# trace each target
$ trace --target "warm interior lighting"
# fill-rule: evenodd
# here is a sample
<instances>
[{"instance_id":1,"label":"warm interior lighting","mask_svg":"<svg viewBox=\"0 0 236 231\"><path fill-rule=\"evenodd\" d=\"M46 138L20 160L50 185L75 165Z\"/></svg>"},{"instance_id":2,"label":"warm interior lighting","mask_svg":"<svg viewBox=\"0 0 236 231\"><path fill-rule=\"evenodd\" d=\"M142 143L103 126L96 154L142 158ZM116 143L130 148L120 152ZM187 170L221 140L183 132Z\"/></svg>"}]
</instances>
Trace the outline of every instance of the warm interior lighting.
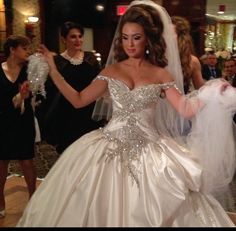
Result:
<instances>
[{"instance_id":1,"label":"warm interior lighting","mask_svg":"<svg viewBox=\"0 0 236 231\"><path fill-rule=\"evenodd\" d=\"M35 36L34 32L36 24L39 20L39 17L35 16L29 16L25 21L25 32L26 36L30 38L32 40Z\"/></svg>"},{"instance_id":2,"label":"warm interior lighting","mask_svg":"<svg viewBox=\"0 0 236 231\"><path fill-rule=\"evenodd\" d=\"M35 16L30 16L27 18L27 22L30 23L37 23L39 21L39 17Z\"/></svg>"}]
</instances>

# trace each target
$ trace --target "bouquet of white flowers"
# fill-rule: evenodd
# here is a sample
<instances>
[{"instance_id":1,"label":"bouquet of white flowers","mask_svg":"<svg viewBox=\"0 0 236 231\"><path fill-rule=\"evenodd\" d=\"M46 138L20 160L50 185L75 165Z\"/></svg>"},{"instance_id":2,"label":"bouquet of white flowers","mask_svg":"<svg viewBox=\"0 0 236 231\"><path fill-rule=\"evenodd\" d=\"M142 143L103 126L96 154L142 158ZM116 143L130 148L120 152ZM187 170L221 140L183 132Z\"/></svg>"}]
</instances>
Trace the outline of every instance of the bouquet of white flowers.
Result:
<instances>
[{"instance_id":1,"label":"bouquet of white flowers","mask_svg":"<svg viewBox=\"0 0 236 231\"><path fill-rule=\"evenodd\" d=\"M219 69L220 67L222 71L223 69L223 65L224 61L229 59L230 57L231 59L231 53L229 51L225 50L220 50L215 53L217 58Z\"/></svg>"}]
</instances>

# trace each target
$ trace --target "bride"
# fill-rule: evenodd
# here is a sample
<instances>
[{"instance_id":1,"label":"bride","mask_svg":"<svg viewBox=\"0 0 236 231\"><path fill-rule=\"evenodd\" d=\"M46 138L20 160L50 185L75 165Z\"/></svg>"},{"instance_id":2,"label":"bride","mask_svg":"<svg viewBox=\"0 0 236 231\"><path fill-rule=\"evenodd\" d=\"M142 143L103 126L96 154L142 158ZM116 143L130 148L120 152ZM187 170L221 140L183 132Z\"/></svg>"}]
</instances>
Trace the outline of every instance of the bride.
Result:
<instances>
[{"instance_id":1,"label":"bride","mask_svg":"<svg viewBox=\"0 0 236 231\"><path fill-rule=\"evenodd\" d=\"M234 157L234 141L230 137L232 130L232 112L236 110L236 91L226 82L222 80L212 81L191 96L185 98L181 93L183 89L183 81L176 42L173 33L169 16L163 8L151 1L133 1L119 23L116 38L113 42L114 51L109 58L114 63L107 66L87 88L80 92L75 91L62 77L56 68L52 55L44 45L40 50L50 66L49 74L57 87L72 105L77 108L83 107L101 97L108 89L112 104L113 116L105 127L86 134L69 146L52 168L29 202L17 226L22 227L122 227L162 227L192 227L196 226L209 227L218 227L235 226L219 203L210 195L220 187L225 187L232 178L235 166L231 164ZM208 113L213 101L221 108L222 118L228 122L226 127L229 137L225 154L212 153L208 148L206 153L198 153L199 149L205 152L204 145L208 145L211 141L201 143L198 122L199 117ZM193 130L188 137L184 137L182 132L187 124L185 118L194 118ZM214 156L214 165L207 169L206 154ZM231 165L229 171L218 167Z\"/></svg>"}]
</instances>

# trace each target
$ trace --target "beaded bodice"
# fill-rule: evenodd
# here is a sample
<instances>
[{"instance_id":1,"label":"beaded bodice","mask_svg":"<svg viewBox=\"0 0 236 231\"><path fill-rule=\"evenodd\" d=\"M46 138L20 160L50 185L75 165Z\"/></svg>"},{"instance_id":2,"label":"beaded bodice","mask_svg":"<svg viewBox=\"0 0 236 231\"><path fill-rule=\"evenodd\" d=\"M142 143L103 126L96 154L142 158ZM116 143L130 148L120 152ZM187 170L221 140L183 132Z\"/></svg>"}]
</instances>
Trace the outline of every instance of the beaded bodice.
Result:
<instances>
[{"instance_id":1,"label":"beaded bodice","mask_svg":"<svg viewBox=\"0 0 236 231\"><path fill-rule=\"evenodd\" d=\"M163 84L150 84L138 87L132 90L127 85L121 81L103 76L98 76L97 79L101 79L107 81L109 90L113 104L113 113L112 118L106 126L102 130L105 139L106 139L113 144L111 148L108 148L105 154L108 161L116 157L120 159L124 172L128 171L129 174L139 187L138 175L141 171L140 166L140 155L148 143L153 141L157 141L159 135L155 127L155 112L162 89L166 89L175 86L174 82Z\"/></svg>"}]
</instances>

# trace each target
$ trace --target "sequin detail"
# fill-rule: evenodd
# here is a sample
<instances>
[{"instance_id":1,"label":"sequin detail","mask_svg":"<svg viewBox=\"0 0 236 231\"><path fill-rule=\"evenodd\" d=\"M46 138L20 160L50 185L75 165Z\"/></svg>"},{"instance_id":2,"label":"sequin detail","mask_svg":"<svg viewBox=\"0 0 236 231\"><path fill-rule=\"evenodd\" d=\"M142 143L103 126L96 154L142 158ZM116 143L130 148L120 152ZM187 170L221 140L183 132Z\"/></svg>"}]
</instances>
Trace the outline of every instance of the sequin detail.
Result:
<instances>
[{"instance_id":1,"label":"sequin detail","mask_svg":"<svg viewBox=\"0 0 236 231\"><path fill-rule=\"evenodd\" d=\"M141 155L143 155L143 150L147 145L149 143L148 136L140 127L139 121L142 121L142 118L139 118L140 112L151 107L153 103L155 105L160 97L160 93L163 88L165 90L171 87L176 87L175 83L173 82L162 84L150 84L137 87L131 90L121 81L99 75L96 79L104 80L108 82L109 86L109 90L111 95L114 99L121 107L116 107L113 113L112 119L109 123L112 123L112 120L120 121L124 123L124 125L118 129L114 131L109 131L106 127L101 129L104 135L104 138L110 142L114 143L113 148L108 148L104 154L106 156L105 160L109 162L115 158L118 157L121 164L123 174L129 173L127 174L132 178L132 183L135 182L139 188L140 185L139 180L139 174L141 174Z\"/></svg>"},{"instance_id":2,"label":"sequin detail","mask_svg":"<svg viewBox=\"0 0 236 231\"><path fill-rule=\"evenodd\" d=\"M106 161L110 161L116 157L118 157L122 167L122 172L124 173L128 172L129 176L131 176L132 182L136 182L137 186L139 187L138 173L141 173L140 166L140 156L142 152L142 149L146 146L148 142L147 138L145 138L146 134L141 130L137 124L138 119L131 115L127 120L126 124L119 132L119 138L116 137L113 132L109 132L104 130L102 130L104 134L104 138L110 142L114 142L116 147L112 149L113 148L108 148L105 153L106 157Z\"/></svg>"}]
</instances>

